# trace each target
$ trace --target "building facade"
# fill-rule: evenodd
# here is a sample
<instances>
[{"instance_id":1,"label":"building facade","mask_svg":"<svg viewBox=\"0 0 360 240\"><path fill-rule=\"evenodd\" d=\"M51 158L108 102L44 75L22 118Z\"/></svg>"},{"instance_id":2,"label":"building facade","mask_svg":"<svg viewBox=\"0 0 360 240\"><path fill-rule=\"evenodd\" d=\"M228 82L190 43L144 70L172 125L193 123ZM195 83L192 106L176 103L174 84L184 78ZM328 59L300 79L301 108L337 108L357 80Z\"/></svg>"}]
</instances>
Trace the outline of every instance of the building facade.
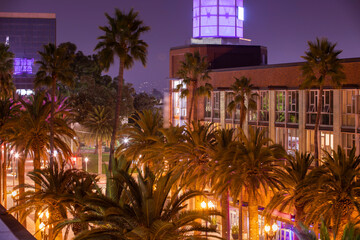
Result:
<instances>
[{"instance_id":1,"label":"building facade","mask_svg":"<svg viewBox=\"0 0 360 240\"><path fill-rule=\"evenodd\" d=\"M0 42L4 42L5 44L10 46L10 50L15 54L14 65L14 82L19 94L23 95L32 92L34 77L39 67L34 63L40 59L38 52L43 50L43 45L56 42L56 16L52 13L16 13L0 12Z\"/></svg>"}]
</instances>

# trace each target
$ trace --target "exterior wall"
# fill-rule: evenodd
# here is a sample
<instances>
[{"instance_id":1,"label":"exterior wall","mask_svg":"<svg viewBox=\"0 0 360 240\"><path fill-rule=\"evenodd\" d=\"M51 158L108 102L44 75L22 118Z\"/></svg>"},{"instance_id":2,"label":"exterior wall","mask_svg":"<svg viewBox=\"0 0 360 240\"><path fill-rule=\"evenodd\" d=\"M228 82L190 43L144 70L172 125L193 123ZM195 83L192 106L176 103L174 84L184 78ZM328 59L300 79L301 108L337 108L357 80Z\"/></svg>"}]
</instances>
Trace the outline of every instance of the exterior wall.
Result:
<instances>
[{"instance_id":1,"label":"exterior wall","mask_svg":"<svg viewBox=\"0 0 360 240\"><path fill-rule=\"evenodd\" d=\"M313 132L314 124L308 122L315 113L309 104L310 93L317 95L317 90L303 90L299 89L301 82L301 63L290 63L288 64L282 64L219 69L214 69L210 72L211 80L209 81L213 86L214 90L210 100L211 104L211 109L210 116L205 116L205 98L199 98L197 111L198 115L198 119L207 122L213 122L218 127L225 128L238 127L239 122L236 118L228 119L226 116L226 92L229 91L235 77L239 78L243 76L250 78L256 90L267 94L269 107L266 114L268 114L266 121L261 121L260 117L254 122L247 118L244 127L255 125L267 129L267 134L275 141L284 145L289 151L293 148L302 152L311 151L313 147ZM320 126L321 133L320 138L322 146L328 150L336 148L337 144L345 147L346 144L349 151L352 146L359 146L360 141L359 130L360 97L355 97L359 94L360 84L360 58L343 59L344 71L347 78L343 89L332 89L328 82L325 88L331 98L331 102L323 114L329 116L324 116L324 120L329 122ZM197 49L203 56L208 55L209 61L213 61L215 55L211 52L218 50L209 48L209 46L192 46L192 47L173 49L170 54L170 77L175 78L178 70L179 64L183 59L184 52L193 52ZM289 118L288 107L289 95L291 91L296 91L298 95L297 106L297 121L294 125ZM283 92L286 100L286 111L284 111L285 118L284 122L277 122L276 101L278 92ZM215 94L219 94L219 109L214 110L214 99ZM353 125L348 126L348 123L343 123L345 117L349 118ZM352 104L344 102L345 94L352 92L347 98ZM260 100L258 98L258 114L262 113ZM220 114L218 118L215 115L218 110ZM187 107L191 106L189 100ZM174 117L170 115L170 120ZM355 101L350 99L358 99ZM349 114L350 107L352 109Z\"/></svg>"},{"instance_id":2,"label":"exterior wall","mask_svg":"<svg viewBox=\"0 0 360 240\"><path fill-rule=\"evenodd\" d=\"M43 49L43 45L56 42L56 21L55 14L47 13L0 13L0 42L4 42L10 46L10 50L15 54L14 67L14 81L17 89L32 89L34 77L39 67L34 63L40 59L38 52Z\"/></svg>"}]
</instances>

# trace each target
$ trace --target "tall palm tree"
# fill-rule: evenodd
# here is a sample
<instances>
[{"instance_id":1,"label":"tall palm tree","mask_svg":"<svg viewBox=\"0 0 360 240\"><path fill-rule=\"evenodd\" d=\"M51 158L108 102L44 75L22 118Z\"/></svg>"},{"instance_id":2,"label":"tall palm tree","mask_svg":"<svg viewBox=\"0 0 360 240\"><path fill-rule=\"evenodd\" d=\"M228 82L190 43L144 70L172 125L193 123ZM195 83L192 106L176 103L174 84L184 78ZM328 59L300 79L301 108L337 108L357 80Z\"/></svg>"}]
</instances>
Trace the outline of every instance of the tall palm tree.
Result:
<instances>
[{"instance_id":1,"label":"tall palm tree","mask_svg":"<svg viewBox=\"0 0 360 240\"><path fill-rule=\"evenodd\" d=\"M51 95L51 104L50 127L50 166L54 165L53 164L54 154L54 122L56 94L56 88L58 81L65 85L71 86L73 83L74 73L72 70L71 65L74 59L74 55L70 53L65 45L57 47L54 44L50 43L48 45L44 45L44 51L39 53L42 60L35 62L40 65L39 69L36 75L35 84L36 88L43 86L49 87Z\"/></svg>"},{"instance_id":2,"label":"tall palm tree","mask_svg":"<svg viewBox=\"0 0 360 240\"><path fill-rule=\"evenodd\" d=\"M307 202L301 201L302 195L303 194L302 190L304 185L308 180L311 170L311 166L314 160L313 156L309 153L305 154L297 152L296 151L295 156L288 155L286 159L285 158L286 163L283 167L274 169L275 175L278 180L281 184L281 188L279 190L275 191L274 195L264 211L271 215L273 210L277 208L281 211L285 209L295 209L295 224L298 229L300 229L300 223L304 222L304 209Z\"/></svg>"},{"instance_id":3,"label":"tall palm tree","mask_svg":"<svg viewBox=\"0 0 360 240\"><path fill-rule=\"evenodd\" d=\"M34 96L30 96L28 100L20 99L23 109L23 110L20 114L19 118L6 124L6 130L5 134L9 135L9 140L17 151L22 154L18 164L19 174L19 183L20 185L25 183L25 159L29 156L33 156L33 162L34 170L37 170L41 168L41 159L47 159L48 153L50 146L49 140L50 130L49 121L51 114L52 103L44 92L37 92ZM71 155L71 150L69 146L70 140L74 138L75 133L69 126L66 118L69 114L64 101L66 100L59 100L53 105L56 105L53 122L54 138L54 146L58 153L58 157L61 157L65 159L70 159ZM21 187L18 192L21 194L25 191ZM36 184L35 182L35 185L39 190L41 186Z\"/></svg>"},{"instance_id":4,"label":"tall palm tree","mask_svg":"<svg viewBox=\"0 0 360 240\"><path fill-rule=\"evenodd\" d=\"M122 93L124 82L124 69L130 69L134 64L135 60L139 60L145 67L146 63L147 49L148 44L139 37L143 34L151 29L149 27L144 25L142 21L138 17L138 13L131 9L128 14L123 12L118 9L115 9L115 16L111 17L108 13L104 13L108 21L108 26L99 27L105 34L97 38L101 41L96 45L95 50L100 50L99 55L100 62L105 70L108 70L110 66L114 63L115 57L116 56L120 59L117 95L115 114L114 118L113 131L110 144L109 169L111 173L112 162L114 157L115 141L119 123L120 107L122 100Z\"/></svg>"},{"instance_id":5,"label":"tall palm tree","mask_svg":"<svg viewBox=\"0 0 360 240\"><path fill-rule=\"evenodd\" d=\"M238 143L237 141L234 141L234 129L222 129L215 132L215 137L216 141L214 145L209 149L210 163L211 168L209 176L210 181L212 188L211 190L217 195L221 196L222 216L223 214L222 225L222 234L223 238L228 239L230 235L229 216L229 194L232 194L230 187L229 182L224 182L221 185L217 184L218 179L223 177L222 175L221 168L218 167L223 164L219 162L225 159L234 149ZM242 212L241 199L239 202L239 239L242 239ZM237 198L240 196L231 195L235 198Z\"/></svg>"},{"instance_id":6,"label":"tall palm tree","mask_svg":"<svg viewBox=\"0 0 360 240\"><path fill-rule=\"evenodd\" d=\"M14 59L13 61L14 55L13 53L9 51L9 46L5 45L4 43L0 43L0 94L1 96L10 97L12 92L14 91L14 86L12 81L13 65Z\"/></svg>"},{"instance_id":7,"label":"tall palm tree","mask_svg":"<svg viewBox=\"0 0 360 240\"><path fill-rule=\"evenodd\" d=\"M256 98L258 94L252 92L253 88L254 88L252 84L250 84L251 80L248 78L244 77L240 78L241 79L235 77L235 81L233 85L231 85L231 88L232 92L228 93L233 96L233 100L228 104L227 109L230 113L236 111L238 105L240 105L240 126L242 129L248 109L252 110L256 109L257 104L256 102ZM249 106L246 106L246 102L247 100L247 105Z\"/></svg>"},{"instance_id":8,"label":"tall palm tree","mask_svg":"<svg viewBox=\"0 0 360 240\"><path fill-rule=\"evenodd\" d=\"M319 88L318 94L317 105L317 114L314 127L315 135L314 143L315 147L315 159L319 159L319 127L321 123L321 113L323 106L322 96L324 91L323 91L325 84L330 84L336 87L340 87L345 77L342 66L341 61L338 57L342 50L335 50L336 44L331 43L325 38L319 39L318 37L315 42L308 41L309 49L302 58L305 59L305 63L301 66L303 82L301 87L306 88L313 88L311 87Z\"/></svg>"},{"instance_id":9,"label":"tall palm tree","mask_svg":"<svg viewBox=\"0 0 360 240\"><path fill-rule=\"evenodd\" d=\"M103 140L107 140L111 138L112 131L111 118L112 120L111 112L107 107L101 106L95 106L92 110L88 115L84 122L84 126L90 131L91 136L95 138L97 142L98 150L98 174L102 174L102 148Z\"/></svg>"},{"instance_id":10,"label":"tall palm tree","mask_svg":"<svg viewBox=\"0 0 360 240\"><path fill-rule=\"evenodd\" d=\"M360 213L360 205L358 201L360 195L359 191L360 185L359 176L360 178L360 156L355 155L356 151L354 147L346 157L346 153L339 145L337 151L325 152L325 157L322 161L322 166L312 171L302 195L301 201L311 203L306 205L305 209L306 215L306 223L319 222L321 217L323 218L327 226L331 226L336 236L336 240L341 239L345 226L352 218L353 212Z\"/></svg>"},{"instance_id":11,"label":"tall palm tree","mask_svg":"<svg viewBox=\"0 0 360 240\"><path fill-rule=\"evenodd\" d=\"M278 180L275 178L273 169L278 166L280 156L282 156L286 153L280 145L267 145L273 142L269 139L264 137L264 132L259 129L254 130L250 127L249 132L249 137L247 137L241 129L240 132L240 144L237 144L236 147L227 152L222 160L217 162L217 168L220 173L213 183L213 188L218 189L225 188L229 185L233 196L239 196L242 191L244 191L248 197L249 219L249 225L250 231L249 236L251 240L259 240L258 202L263 193L267 193L269 188L272 189L276 188L279 184Z\"/></svg>"},{"instance_id":12,"label":"tall palm tree","mask_svg":"<svg viewBox=\"0 0 360 240\"><path fill-rule=\"evenodd\" d=\"M211 232L215 230L202 227L197 221L202 220L209 220L208 215L217 215L217 211L208 211L204 213L202 211L186 210L186 201L202 194L201 192L195 191L183 191L182 187L178 188L170 196L170 192L180 176L180 173L169 172L158 178L147 168L143 172L138 169L139 173L137 179L124 171L120 172L114 176L114 180L118 183L119 188L118 195L111 198L101 195L89 196L86 202L89 207L85 212L81 219L86 222L91 222L94 228L79 234L75 239L97 239L101 238L112 239L141 239L154 240L177 239L198 239L193 235L195 231L203 233L199 236L202 240L204 231Z\"/></svg>"},{"instance_id":13,"label":"tall palm tree","mask_svg":"<svg viewBox=\"0 0 360 240\"><path fill-rule=\"evenodd\" d=\"M177 74L180 79L181 77L182 81L177 87L177 90L180 91L182 98L190 96L190 108L187 114L188 118L188 123L198 120L197 112L198 96L206 96L211 97L212 84L206 82L210 80L209 71L209 65L206 60L206 57L201 57L199 51L195 51L194 53L185 53L185 60L181 62L181 67ZM205 82L203 86L201 82ZM191 117L193 113L193 118Z\"/></svg>"},{"instance_id":14,"label":"tall palm tree","mask_svg":"<svg viewBox=\"0 0 360 240\"><path fill-rule=\"evenodd\" d=\"M15 100L8 98L0 98L0 138L1 142L0 147L4 147L4 154L0 153L0 162L1 166L0 175L2 174L3 179L2 180L3 185L0 184L0 200L3 204L3 206L7 207L7 199L6 195L7 187L7 176L6 172L7 160L7 153L8 147L9 137L7 133L7 129L6 125L10 122L16 121L19 116L20 110L20 105ZM1 187L3 190L3 196L1 193ZM4 159L1 158L4 156Z\"/></svg>"}]
</instances>

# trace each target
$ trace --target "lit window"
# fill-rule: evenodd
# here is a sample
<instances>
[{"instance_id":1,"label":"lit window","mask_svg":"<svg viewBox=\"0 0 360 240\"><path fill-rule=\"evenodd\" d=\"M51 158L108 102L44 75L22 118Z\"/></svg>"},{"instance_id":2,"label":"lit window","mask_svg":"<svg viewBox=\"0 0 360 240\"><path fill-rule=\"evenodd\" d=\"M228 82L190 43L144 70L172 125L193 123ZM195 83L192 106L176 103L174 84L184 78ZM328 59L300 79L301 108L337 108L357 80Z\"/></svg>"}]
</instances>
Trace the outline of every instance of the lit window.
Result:
<instances>
[{"instance_id":1,"label":"lit window","mask_svg":"<svg viewBox=\"0 0 360 240\"><path fill-rule=\"evenodd\" d=\"M238 19L244 21L244 8L242 7L238 7Z\"/></svg>"}]
</instances>

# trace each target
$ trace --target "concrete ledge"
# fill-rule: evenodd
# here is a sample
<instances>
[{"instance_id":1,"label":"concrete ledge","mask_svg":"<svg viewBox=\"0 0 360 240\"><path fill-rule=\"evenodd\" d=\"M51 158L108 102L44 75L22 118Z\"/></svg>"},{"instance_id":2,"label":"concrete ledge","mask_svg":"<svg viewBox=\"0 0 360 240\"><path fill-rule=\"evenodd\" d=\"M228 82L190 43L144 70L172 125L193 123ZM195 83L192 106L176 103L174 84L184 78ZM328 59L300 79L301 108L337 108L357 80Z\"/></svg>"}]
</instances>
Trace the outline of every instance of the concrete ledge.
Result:
<instances>
[{"instance_id":1,"label":"concrete ledge","mask_svg":"<svg viewBox=\"0 0 360 240\"><path fill-rule=\"evenodd\" d=\"M56 18L56 14L54 13L27 13L9 12L0 12L0 17L5 18L29 18L46 19L54 19Z\"/></svg>"},{"instance_id":2,"label":"concrete ledge","mask_svg":"<svg viewBox=\"0 0 360 240\"><path fill-rule=\"evenodd\" d=\"M36 240L36 238L25 228L10 214L7 211L1 204L0 207L0 239L15 240Z\"/></svg>"}]
</instances>

